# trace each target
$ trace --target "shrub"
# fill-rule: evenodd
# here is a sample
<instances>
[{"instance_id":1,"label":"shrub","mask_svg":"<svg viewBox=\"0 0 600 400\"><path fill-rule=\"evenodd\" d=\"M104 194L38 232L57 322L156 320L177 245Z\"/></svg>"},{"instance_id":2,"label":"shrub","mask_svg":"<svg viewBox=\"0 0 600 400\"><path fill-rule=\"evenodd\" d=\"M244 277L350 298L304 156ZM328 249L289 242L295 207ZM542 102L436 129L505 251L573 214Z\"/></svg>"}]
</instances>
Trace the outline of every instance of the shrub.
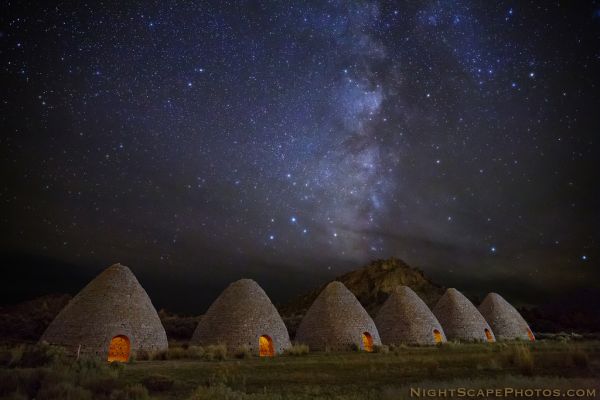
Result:
<instances>
[{"instance_id":1,"label":"shrub","mask_svg":"<svg viewBox=\"0 0 600 400\"><path fill-rule=\"evenodd\" d=\"M510 363L518 368L523 375L529 376L533 376L534 362L533 357L530 350L528 346L522 345L513 346L509 355L509 359Z\"/></svg>"},{"instance_id":2,"label":"shrub","mask_svg":"<svg viewBox=\"0 0 600 400\"><path fill-rule=\"evenodd\" d=\"M99 395L108 396L114 391L121 388L122 384L113 377L100 375L95 377L88 379L82 384L83 387L90 390L94 395Z\"/></svg>"},{"instance_id":3,"label":"shrub","mask_svg":"<svg viewBox=\"0 0 600 400\"><path fill-rule=\"evenodd\" d=\"M388 354L390 350L388 346L386 345L374 345L373 348L373 353L375 353Z\"/></svg>"},{"instance_id":4,"label":"shrub","mask_svg":"<svg viewBox=\"0 0 600 400\"><path fill-rule=\"evenodd\" d=\"M66 351L61 347L55 346L51 346L47 344L39 344L37 345L21 345L13 347L10 351L10 359L7 364L9 367L32 368L46 366L54 363L61 362L66 360ZM2 357L6 360L8 357L5 355Z\"/></svg>"},{"instance_id":5,"label":"shrub","mask_svg":"<svg viewBox=\"0 0 600 400\"><path fill-rule=\"evenodd\" d=\"M237 392L228 387L223 384L219 384L214 386L199 386L188 400L241 400L246 397L243 393Z\"/></svg>"},{"instance_id":6,"label":"shrub","mask_svg":"<svg viewBox=\"0 0 600 400\"><path fill-rule=\"evenodd\" d=\"M44 385L37 394L36 399L41 400L83 400L92 399L92 393L84 388L75 386L70 382L59 382L61 383L50 385Z\"/></svg>"},{"instance_id":7,"label":"shrub","mask_svg":"<svg viewBox=\"0 0 600 400\"><path fill-rule=\"evenodd\" d=\"M161 350L163 351L158 351L151 354L151 359L154 360L162 360L160 361L168 360L169 358L169 354L168 350Z\"/></svg>"},{"instance_id":8,"label":"shrub","mask_svg":"<svg viewBox=\"0 0 600 400\"><path fill-rule=\"evenodd\" d=\"M203 359L205 351L203 347L199 346L189 346L187 350L187 354L190 359Z\"/></svg>"},{"instance_id":9,"label":"shrub","mask_svg":"<svg viewBox=\"0 0 600 400\"><path fill-rule=\"evenodd\" d=\"M23 392L29 398L35 398L36 393L38 392L41 386L42 381L46 378L47 371L43 369L32 369L28 370L24 370L18 371L18 376L16 371L11 371L15 376L16 379L18 379L18 391Z\"/></svg>"},{"instance_id":10,"label":"shrub","mask_svg":"<svg viewBox=\"0 0 600 400\"><path fill-rule=\"evenodd\" d=\"M108 364L110 370L114 372L117 375L122 371L125 369L125 364L121 362L110 362L112 363Z\"/></svg>"},{"instance_id":11,"label":"shrub","mask_svg":"<svg viewBox=\"0 0 600 400\"><path fill-rule=\"evenodd\" d=\"M219 344L217 345L209 345L204 348L204 359L211 360L223 360L227 358L227 348L225 344Z\"/></svg>"},{"instance_id":12,"label":"shrub","mask_svg":"<svg viewBox=\"0 0 600 400\"><path fill-rule=\"evenodd\" d=\"M410 348L404 344L397 345L391 344L393 345L388 346L389 351L390 351L394 354L398 355Z\"/></svg>"},{"instance_id":13,"label":"shrub","mask_svg":"<svg viewBox=\"0 0 600 400\"><path fill-rule=\"evenodd\" d=\"M139 384L134 384L136 385L131 385L126 387L122 390L113 391L110 397L110 400L149 400L150 398L148 391L145 387Z\"/></svg>"},{"instance_id":14,"label":"shrub","mask_svg":"<svg viewBox=\"0 0 600 400\"><path fill-rule=\"evenodd\" d=\"M95 357L82 357L68 367L70 373L76 376L81 381L97 379L99 377L117 377L124 367L124 366L119 363L108 364Z\"/></svg>"},{"instance_id":15,"label":"shrub","mask_svg":"<svg viewBox=\"0 0 600 400\"><path fill-rule=\"evenodd\" d=\"M298 343L294 344L289 348L285 350L283 354L285 355L294 356L298 356L305 355L309 353L309 346L305 344L296 344Z\"/></svg>"},{"instance_id":16,"label":"shrub","mask_svg":"<svg viewBox=\"0 0 600 400\"><path fill-rule=\"evenodd\" d=\"M253 354L248 346L242 346L242 347L235 351L235 353L233 354L235 358L242 359L246 359L251 358Z\"/></svg>"},{"instance_id":17,"label":"shrub","mask_svg":"<svg viewBox=\"0 0 600 400\"><path fill-rule=\"evenodd\" d=\"M159 375L152 375L143 379L142 383L144 387L151 391L158 392L167 391L171 389L174 383L173 379L165 376Z\"/></svg>"},{"instance_id":18,"label":"shrub","mask_svg":"<svg viewBox=\"0 0 600 400\"><path fill-rule=\"evenodd\" d=\"M21 361L23 354L25 350L25 345L18 345L20 346L16 346L13 348L8 350L7 364L6 365L10 367L18 367Z\"/></svg>"},{"instance_id":19,"label":"shrub","mask_svg":"<svg viewBox=\"0 0 600 400\"><path fill-rule=\"evenodd\" d=\"M440 349L446 351L450 351L457 350L461 348L461 344L459 342L453 341L448 341L444 343L440 343L439 346Z\"/></svg>"},{"instance_id":20,"label":"shrub","mask_svg":"<svg viewBox=\"0 0 600 400\"><path fill-rule=\"evenodd\" d=\"M353 343L348 346L349 350L349 351L353 352L357 352L361 350L358 344L354 343Z\"/></svg>"},{"instance_id":21,"label":"shrub","mask_svg":"<svg viewBox=\"0 0 600 400\"><path fill-rule=\"evenodd\" d=\"M0 370L0 398L6 398L9 394L16 399L22 397L43 400L53 400L57 399L66 400L83 400L95 398L108 399L115 394L116 398L133 399L144 399L134 394L136 389L128 390L123 390L123 383L116 379L125 366L120 363L109 364L95 357L82 357L78 360L63 358L63 350L45 345L37 346L19 346L12 358L18 368ZM20 367L40 364L43 366L31 367Z\"/></svg>"},{"instance_id":22,"label":"shrub","mask_svg":"<svg viewBox=\"0 0 600 400\"><path fill-rule=\"evenodd\" d=\"M187 358L186 350L184 348L180 347L172 347L174 348L169 348L167 351L167 358L170 359L182 359Z\"/></svg>"}]
</instances>

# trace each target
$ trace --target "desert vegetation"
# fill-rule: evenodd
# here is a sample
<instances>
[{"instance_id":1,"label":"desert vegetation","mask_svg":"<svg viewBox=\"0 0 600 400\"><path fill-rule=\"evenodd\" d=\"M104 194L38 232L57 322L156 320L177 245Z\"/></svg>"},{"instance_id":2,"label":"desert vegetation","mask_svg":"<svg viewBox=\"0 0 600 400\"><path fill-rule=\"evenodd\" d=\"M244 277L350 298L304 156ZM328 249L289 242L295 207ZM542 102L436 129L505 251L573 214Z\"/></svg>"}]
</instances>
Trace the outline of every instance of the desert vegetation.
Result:
<instances>
[{"instance_id":1,"label":"desert vegetation","mask_svg":"<svg viewBox=\"0 0 600 400\"><path fill-rule=\"evenodd\" d=\"M212 399L272 400L277 399L407 399L410 387L433 388L476 388L511 387L594 388L600 393L596 377L600 374L600 342L587 340L541 340L534 343L516 342L485 344L452 342L434 347L402 346L380 347L374 353L356 352L310 352L307 346L295 345L284 354L276 357L258 357L247 352L230 352L223 344L205 347L174 345L167 351L137 354L128 364L103 362L89 357L81 357L77 360L63 352L60 348L43 345L6 346L0 349L0 398L49 400L58 399L185 399L193 400Z\"/></svg>"}]
</instances>

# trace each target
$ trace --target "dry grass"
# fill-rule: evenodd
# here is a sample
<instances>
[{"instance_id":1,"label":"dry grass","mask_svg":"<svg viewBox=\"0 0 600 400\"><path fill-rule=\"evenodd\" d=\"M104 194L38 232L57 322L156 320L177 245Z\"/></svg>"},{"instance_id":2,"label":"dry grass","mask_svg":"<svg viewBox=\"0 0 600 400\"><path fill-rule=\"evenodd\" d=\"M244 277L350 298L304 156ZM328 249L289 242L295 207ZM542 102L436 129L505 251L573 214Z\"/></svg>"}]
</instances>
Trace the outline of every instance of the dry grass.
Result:
<instances>
[{"instance_id":1,"label":"dry grass","mask_svg":"<svg viewBox=\"0 0 600 400\"><path fill-rule=\"evenodd\" d=\"M376 353L354 352L309 353L307 348L296 346L294 351L303 357L242 358L228 357L226 346L188 347L174 347L168 352L149 356L149 361L138 360L129 364L112 364L85 358L75 361L66 357L58 350L45 346L23 346L0 349L0 398L24 399L31 398L52 400L57 399L193 399L291 400L322 398L343 400L360 399L405 398L410 385L449 387L455 385L495 387L520 382L537 382L544 387L556 385L568 386L570 382L579 382L579 387L587 387L600 372L600 343L591 341L566 342L554 341L539 341L535 343L465 344L452 344L430 347L400 346Z\"/></svg>"},{"instance_id":2,"label":"dry grass","mask_svg":"<svg viewBox=\"0 0 600 400\"><path fill-rule=\"evenodd\" d=\"M295 343L292 346L284 351L284 355L295 356L301 356L309 354L309 346L305 344L301 344Z\"/></svg>"},{"instance_id":3,"label":"dry grass","mask_svg":"<svg viewBox=\"0 0 600 400\"><path fill-rule=\"evenodd\" d=\"M534 372L534 359L530 350L530 348L525 345L516 345L512 347L511 346L508 360L509 364L516 366L523 375L528 376L532 376Z\"/></svg>"},{"instance_id":4,"label":"dry grass","mask_svg":"<svg viewBox=\"0 0 600 400\"><path fill-rule=\"evenodd\" d=\"M245 346L244 346L233 353L234 357L238 359L247 359L252 357L253 355L249 347Z\"/></svg>"}]
</instances>

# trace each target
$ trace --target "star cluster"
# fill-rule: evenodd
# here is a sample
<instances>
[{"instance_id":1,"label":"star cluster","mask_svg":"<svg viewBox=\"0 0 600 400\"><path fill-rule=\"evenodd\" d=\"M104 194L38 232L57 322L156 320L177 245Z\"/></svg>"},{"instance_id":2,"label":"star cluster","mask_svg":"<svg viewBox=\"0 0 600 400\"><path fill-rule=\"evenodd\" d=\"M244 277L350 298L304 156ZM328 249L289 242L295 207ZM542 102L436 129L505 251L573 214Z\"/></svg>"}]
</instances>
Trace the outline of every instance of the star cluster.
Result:
<instances>
[{"instance_id":1,"label":"star cluster","mask_svg":"<svg viewBox=\"0 0 600 400\"><path fill-rule=\"evenodd\" d=\"M208 288L245 276L255 277L280 298L371 260L395 255L422 269L442 283L480 291L498 288L536 294L570 288L598 278L599 201L598 178L600 4L596 3L427 1L419 2L156 2L110 6L99 4L48 3L40 8L9 1L2 5L2 81L1 194L2 252L32 254L83 266L106 266L118 260L149 276L169 278L174 289L191 280Z\"/></svg>"}]
</instances>

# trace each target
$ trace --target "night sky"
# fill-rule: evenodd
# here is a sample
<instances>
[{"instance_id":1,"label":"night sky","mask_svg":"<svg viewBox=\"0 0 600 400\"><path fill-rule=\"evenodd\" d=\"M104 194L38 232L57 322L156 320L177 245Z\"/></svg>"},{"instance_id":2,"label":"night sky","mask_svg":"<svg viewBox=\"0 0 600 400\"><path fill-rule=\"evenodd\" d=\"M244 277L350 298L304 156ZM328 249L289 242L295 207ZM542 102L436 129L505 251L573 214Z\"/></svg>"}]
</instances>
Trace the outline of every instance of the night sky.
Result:
<instances>
[{"instance_id":1,"label":"night sky","mask_svg":"<svg viewBox=\"0 0 600 400\"><path fill-rule=\"evenodd\" d=\"M430 1L408 2L188 2L60 3L2 2L0 16L2 69L0 159L0 219L4 301L36 292L77 291L90 277L116 261L132 267L158 307L201 312L231 280L254 277L276 301L282 301L375 259L396 256L421 269L439 283L479 295L494 289L513 301L529 303L600 282L600 250L600 3L579 1L549 2Z\"/></svg>"}]
</instances>

